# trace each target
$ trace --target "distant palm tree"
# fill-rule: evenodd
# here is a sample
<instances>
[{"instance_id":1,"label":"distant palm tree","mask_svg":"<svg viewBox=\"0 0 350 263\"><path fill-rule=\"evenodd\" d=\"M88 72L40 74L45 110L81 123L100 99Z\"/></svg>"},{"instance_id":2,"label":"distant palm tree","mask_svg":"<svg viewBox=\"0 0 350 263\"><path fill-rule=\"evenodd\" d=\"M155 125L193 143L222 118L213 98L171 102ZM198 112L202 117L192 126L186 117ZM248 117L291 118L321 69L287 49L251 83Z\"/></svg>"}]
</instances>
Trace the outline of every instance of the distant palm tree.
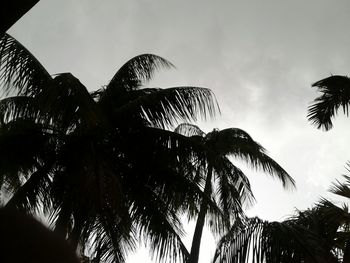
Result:
<instances>
[{"instance_id":1,"label":"distant palm tree","mask_svg":"<svg viewBox=\"0 0 350 263\"><path fill-rule=\"evenodd\" d=\"M181 124L175 130L175 132L188 136L193 140L202 145L205 158L194 162L198 164L198 176L201 180L202 189L206 198L201 200L192 244L189 261L191 263L197 263L198 261L202 233L206 217L214 212L208 209L208 200L216 200L222 212L222 217L218 218L217 223L212 226L215 233L228 227L233 219L237 220L242 214L242 203L252 201L253 197L250 187L249 181L245 174L236 166L231 162L230 157L241 159L254 168L259 169L270 174L282 181L284 186L290 185L294 186L294 180L289 176L285 170L266 154L265 149L251 138L245 131L237 128L231 128L220 130L215 129L207 135L196 126L191 124Z\"/></svg>"},{"instance_id":2,"label":"distant palm tree","mask_svg":"<svg viewBox=\"0 0 350 263\"><path fill-rule=\"evenodd\" d=\"M323 93L323 94L315 99L313 104L309 106L308 113L308 119L318 128L322 128L326 130L330 130L333 126L332 120L337 114L340 107L344 113L347 117L349 114L350 96L350 78L344 76L334 75L316 82L311 86L317 87L319 91Z\"/></svg>"},{"instance_id":3,"label":"distant palm tree","mask_svg":"<svg viewBox=\"0 0 350 263\"><path fill-rule=\"evenodd\" d=\"M165 89L143 88L144 83L151 79L156 69L172 67L170 62L156 55L144 54L131 59L119 69L107 86L91 93L71 73L63 73L52 77L36 59L15 39L6 34L0 40L0 78L5 97L0 101L0 177L2 185L13 190L13 195L5 206L35 212L40 206L49 217L56 231L69 240L72 245L83 250L87 247L92 248L95 257L104 260L124 261L126 251L133 247L134 239L143 235L160 260L169 257L174 260L187 258L188 253L181 240L182 226L178 217L180 213L191 209L202 194L191 173L191 156L201 154L193 143L184 136L163 129L180 120L193 120L199 115L212 116L218 108L210 90L196 87L177 87Z\"/></svg>"},{"instance_id":4,"label":"distant palm tree","mask_svg":"<svg viewBox=\"0 0 350 263\"><path fill-rule=\"evenodd\" d=\"M332 252L332 248L333 242L329 243L330 239L329 236L333 236L336 230L331 226L331 232L323 227L325 226L321 212L316 209L301 212L296 216L282 222L270 222L264 221L258 218L251 218L239 223L234 224L230 231L221 239L217 247L213 262L241 263L254 262L260 263L269 262L278 262L282 263L287 262L299 263L306 262L304 263L338 262L337 258Z\"/></svg>"},{"instance_id":5,"label":"distant palm tree","mask_svg":"<svg viewBox=\"0 0 350 263\"><path fill-rule=\"evenodd\" d=\"M256 218L244 219L235 223L230 230L218 243L213 262L241 263L252 262L260 263L267 262L278 262L282 263L286 262L301 263L324 263L328 262L343 263L350 261L350 216L347 204L340 208L328 200L323 199L311 209L300 212L295 216L281 222L269 222ZM338 182L333 185L330 191L343 197L350 198L350 177L345 176L346 182L342 183Z\"/></svg>"}]
</instances>

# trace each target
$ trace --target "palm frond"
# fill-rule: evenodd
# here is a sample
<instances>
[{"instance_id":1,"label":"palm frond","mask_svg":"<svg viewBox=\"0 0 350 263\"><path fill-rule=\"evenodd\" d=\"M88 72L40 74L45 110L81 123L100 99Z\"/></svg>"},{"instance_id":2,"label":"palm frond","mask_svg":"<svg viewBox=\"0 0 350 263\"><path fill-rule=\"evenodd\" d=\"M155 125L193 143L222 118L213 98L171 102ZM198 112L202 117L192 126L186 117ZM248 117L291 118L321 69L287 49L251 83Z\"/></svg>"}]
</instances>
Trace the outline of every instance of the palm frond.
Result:
<instances>
[{"instance_id":1,"label":"palm frond","mask_svg":"<svg viewBox=\"0 0 350 263\"><path fill-rule=\"evenodd\" d=\"M234 223L229 232L222 237L217 245L217 247L214 255L213 262L242 263L246 263L250 257L251 246L258 243L259 235L264 225L263 221L257 218L254 218L245 223L240 220L238 220ZM256 249L252 251L256 253Z\"/></svg>"},{"instance_id":2,"label":"palm frond","mask_svg":"<svg viewBox=\"0 0 350 263\"><path fill-rule=\"evenodd\" d=\"M258 218L254 218L236 222L231 229L219 242L216 250L213 262L242 263L254 262L259 263L270 262L283 263L292 262L296 263L305 262L337 262L337 261L325 242L325 237L320 233L316 233L313 228L316 222L315 213L306 211L293 218L280 222L271 222L263 221Z\"/></svg>"},{"instance_id":3,"label":"palm frond","mask_svg":"<svg viewBox=\"0 0 350 263\"><path fill-rule=\"evenodd\" d=\"M155 71L164 68L168 68L175 67L170 62L163 58L159 56L151 54L142 54L131 59L124 64L117 72L109 83L106 88L106 95L110 92L114 92L117 90L123 90L128 91L139 88L145 81L148 81L152 78Z\"/></svg>"},{"instance_id":4,"label":"palm frond","mask_svg":"<svg viewBox=\"0 0 350 263\"><path fill-rule=\"evenodd\" d=\"M56 157L57 165L60 169L55 172L50 193L53 198L53 205L54 215L51 219L55 224L55 229L71 239L72 243L83 245L93 240L93 248L100 244L96 253L107 262L124 262L127 251L133 248L133 239L130 235L131 222L124 194L121 178L129 164L122 157L114 159L114 155L110 151L110 147L113 148L112 143L107 145L100 139L99 132L84 135L79 131L65 136L64 144L60 146L60 152Z\"/></svg>"},{"instance_id":5,"label":"palm frond","mask_svg":"<svg viewBox=\"0 0 350 263\"><path fill-rule=\"evenodd\" d=\"M182 225L176 213L169 204L160 198L157 193L154 193L151 188L143 188L141 188L138 195L133 195L131 210L132 217L136 227L139 231L139 237L142 237L150 247L151 253L160 261L167 259L173 262L180 260L180 262L185 262L188 256L188 252L181 239L184 233Z\"/></svg>"},{"instance_id":6,"label":"palm frond","mask_svg":"<svg viewBox=\"0 0 350 263\"><path fill-rule=\"evenodd\" d=\"M203 151L203 145L199 143L191 138L169 131L157 128L150 127L146 127L138 132L134 131L127 133L132 136L133 140L125 145L126 148L125 153L128 160L133 160L129 165L132 175L123 177L125 181L123 185L129 185L135 187L135 180L141 185L146 186L154 190L162 199L166 203L175 210L188 213L190 218L198 214L198 209L200 201L204 196L200 187L204 179L201 174L197 174L199 168L203 168L199 163L205 158ZM208 200L209 205L214 205L211 200Z\"/></svg>"},{"instance_id":7,"label":"palm frond","mask_svg":"<svg viewBox=\"0 0 350 263\"><path fill-rule=\"evenodd\" d=\"M50 156L50 145L48 144L49 136L43 133L41 125L36 124L29 120L21 119L17 119L4 124L0 125L0 177L8 182L12 181L17 182L21 178L26 179L27 176L36 170L37 163Z\"/></svg>"},{"instance_id":8,"label":"palm frond","mask_svg":"<svg viewBox=\"0 0 350 263\"><path fill-rule=\"evenodd\" d=\"M281 181L284 187L289 187L287 186L295 187L295 183L292 177L275 161L265 153L265 149L258 143L253 140L249 135L249 134L242 130L237 128L230 128L219 131L215 130L207 134L208 140L208 147L215 149L222 155L228 155L240 158L245 161L250 165L256 168L268 173Z\"/></svg>"},{"instance_id":9,"label":"palm frond","mask_svg":"<svg viewBox=\"0 0 350 263\"><path fill-rule=\"evenodd\" d=\"M350 215L348 212L347 206L342 208L335 205L335 204L328 200L324 198L323 198L316 204L317 210L318 208L322 217L327 223L329 228L333 228L328 230L328 232L332 232L335 233L338 229L340 227L345 224L350 224Z\"/></svg>"},{"instance_id":10,"label":"palm frond","mask_svg":"<svg viewBox=\"0 0 350 263\"><path fill-rule=\"evenodd\" d=\"M325 130L330 130L333 126L332 120L338 113L339 108L342 108L344 114L347 116L350 114L348 109L350 101L350 79L346 76L335 75L321 80L313 84L312 87L317 87L319 92L324 93L315 99L313 104L308 108L308 113L307 117L311 123L317 126L317 128L321 128Z\"/></svg>"},{"instance_id":11,"label":"palm frond","mask_svg":"<svg viewBox=\"0 0 350 263\"><path fill-rule=\"evenodd\" d=\"M179 124L174 130L175 133L178 133L188 137L195 136L205 137L205 133L197 126L192 124L186 123L181 123L183 124Z\"/></svg>"},{"instance_id":12,"label":"palm frond","mask_svg":"<svg viewBox=\"0 0 350 263\"><path fill-rule=\"evenodd\" d=\"M337 195L338 195L342 196L346 198L350 198L350 177L349 177L345 175L344 174L344 178L348 181L342 183L337 180L336 179L336 183L333 183L333 184L329 190L331 192Z\"/></svg>"},{"instance_id":13,"label":"palm frond","mask_svg":"<svg viewBox=\"0 0 350 263\"><path fill-rule=\"evenodd\" d=\"M4 99L0 100L0 123L6 123L18 119L25 119L35 121L39 113L39 108L34 98L25 96L14 96L12 97L8 97Z\"/></svg>"},{"instance_id":14,"label":"palm frond","mask_svg":"<svg viewBox=\"0 0 350 263\"><path fill-rule=\"evenodd\" d=\"M173 87L175 88L159 89L144 89L136 91L138 94L137 98L133 100L121 107L116 109L116 114L122 118L134 116L141 116L153 126L162 128L171 126L175 124L180 120L185 121L197 120L198 115L205 118L214 116L219 109L213 94L209 89L194 87Z\"/></svg>"},{"instance_id":15,"label":"palm frond","mask_svg":"<svg viewBox=\"0 0 350 263\"><path fill-rule=\"evenodd\" d=\"M231 200L231 205L228 206L230 210L235 211L236 207L234 206L237 205L235 199L239 200L239 204L240 204L239 208L243 205L249 206L253 204L255 200L250 184L249 180L242 170L235 166L228 158L224 157L216 160L213 165L217 179L224 188L231 193L230 195L231 197L227 200ZM226 180L222 182L221 180Z\"/></svg>"},{"instance_id":16,"label":"palm frond","mask_svg":"<svg viewBox=\"0 0 350 263\"><path fill-rule=\"evenodd\" d=\"M0 39L0 85L4 87L5 94L24 95L34 95L40 92L51 79L50 75L34 56L22 45L16 40L8 34L4 34Z\"/></svg>"},{"instance_id":17,"label":"palm frond","mask_svg":"<svg viewBox=\"0 0 350 263\"><path fill-rule=\"evenodd\" d=\"M14 208L21 211L26 212L35 213L37 208L42 205L44 206L44 209L47 209L50 203L51 198L49 192L49 187L50 183L49 172L50 168L46 167L41 167L31 174L29 178L25 181L23 185L15 191L10 199L5 206L7 208Z\"/></svg>"},{"instance_id":18,"label":"palm frond","mask_svg":"<svg viewBox=\"0 0 350 263\"><path fill-rule=\"evenodd\" d=\"M346 175L343 175L345 182L341 182L337 180L335 181L337 182L333 183L329 190L330 192L343 197L348 198L350 199L350 176ZM347 164L346 168L349 173L350 171L350 162L347 162Z\"/></svg>"},{"instance_id":19,"label":"palm frond","mask_svg":"<svg viewBox=\"0 0 350 263\"><path fill-rule=\"evenodd\" d=\"M84 85L70 73L62 73L57 75L36 98L36 102L40 107L40 118L49 123L53 122L54 125L58 125L64 129L72 126L76 126L79 122L79 127L87 127L86 125L94 126L103 118L98 112L96 103L92 98Z\"/></svg>"},{"instance_id":20,"label":"palm frond","mask_svg":"<svg viewBox=\"0 0 350 263\"><path fill-rule=\"evenodd\" d=\"M103 262L118 262L122 263L126 261L126 258L130 251L134 251L136 246L136 241L131 234L132 232L129 225L124 225L125 222L119 220L119 216L108 214L112 211L101 211L102 213L97 216L96 220L92 221L91 223L91 227L89 223L81 224L84 226L84 230L81 236L83 240L82 244L90 244L93 248L95 260L99 259Z\"/></svg>"},{"instance_id":21,"label":"palm frond","mask_svg":"<svg viewBox=\"0 0 350 263\"><path fill-rule=\"evenodd\" d=\"M208 215L210 219L209 222L210 222L209 226L211 230L214 235L221 235L225 233L229 228L231 222L235 221L239 217L243 215L242 204L238 193L235 187L231 185L227 177L224 176L218 180L218 182L215 188L216 189L214 193L212 199L216 200L217 206L222 210L221 214L214 213L210 212Z\"/></svg>"}]
</instances>

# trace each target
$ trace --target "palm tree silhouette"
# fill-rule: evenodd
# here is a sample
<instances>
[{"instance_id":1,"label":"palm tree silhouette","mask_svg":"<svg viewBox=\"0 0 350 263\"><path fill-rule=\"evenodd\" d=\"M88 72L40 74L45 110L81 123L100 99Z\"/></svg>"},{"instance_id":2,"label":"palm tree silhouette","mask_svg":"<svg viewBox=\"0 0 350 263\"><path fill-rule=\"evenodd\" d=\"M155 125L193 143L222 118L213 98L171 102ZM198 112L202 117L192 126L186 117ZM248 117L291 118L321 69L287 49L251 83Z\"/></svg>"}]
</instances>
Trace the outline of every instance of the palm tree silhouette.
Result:
<instances>
[{"instance_id":1,"label":"palm tree silhouette","mask_svg":"<svg viewBox=\"0 0 350 263\"><path fill-rule=\"evenodd\" d=\"M324 263L328 262L341 263L349 262L350 258L350 215L346 203L341 207L326 199L322 199L313 208L303 211L298 211L297 215L281 222L270 222L264 221L258 218L246 218L235 223L230 230L218 243L213 262L233 262L237 263L254 261L258 263L267 262L293 262L297 263L306 262ZM350 198L350 177L344 176L346 180L344 183L337 182L333 184L330 191L335 194L343 197Z\"/></svg>"},{"instance_id":2,"label":"palm tree silhouette","mask_svg":"<svg viewBox=\"0 0 350 263\"><path fill-rule=\"evenodd\" d=\"M245 174L236 166L231 162L230 157L239 158L254 168L259 169L281 180L284 186L290 185L294 186L294 180L288 175L286 171L267 155L265 149L251 138L245 131L237 128L230 128L222 130L215 129L211 132L206 134L194 125L185 123L178 126L175 130L175 132L188 136L202 145L205 158L195 162L198 166L198 175L201 179L203 193L207 197L201 200L194 234L190 253L189 262L194 263L198 262L201 238L205 220L208 215L213 214L208 208L208 200L213 200L217 201L221 214L213 228L214 233L228 228L233 219L236 220L243 215L241 208L243 202L249 202L253 200L253 195L251 191L249 181Z\"/></svg>"},{"instance_id":3,"label":"palm tree silhouette","mask_svg":"<svg viewBox=\"0 0 350 263\"><path fill-rule=\"evenodd\" d=\"M143 88L144 84L151 79L157 69L173 67L171 63L157 55L145 54L133 58L123 65L104 88L90 93L83 84L70 73L61 73L52 77L27 49L6 33L0 40L0 78L5 97L0 102L0 130L1 182L14 191L6 206L34 213L40 206L48 216L56 231L69 240L72 246L83 251L88 248L93 249L93 257L104 260L124 261L126 252L134 247L134 239L143 236L159 259L170 258L175 261L187 259L188 253L181 240L183 229L178 217L182 212L192 210L196 201L203 196L190 172L192 168L191 159L194 154L201 154L187 137L163 129L180 120L194 120L200 115L206 117L214 115L218 108L210 89L194 87L177 87L165 89Z\"/></svg>"},{"instance_id":4,"label":"palm tree silhouette","mask_svg":"<svg viewBox=\"0 0 350 263\"><path fill-rule=\"evenodd\" d=\"M323 94L315 99L313 104L308 108L308 118L310 122L315 125L319 128L326 130L330 130L333 126L332 120L338 113L339 107L347 117L349 113L348 109L350 101L350 79L346 76L334 75L316 82L311 86L319 88L317 90L323 93Z\"/></svg>"}]
</instances>

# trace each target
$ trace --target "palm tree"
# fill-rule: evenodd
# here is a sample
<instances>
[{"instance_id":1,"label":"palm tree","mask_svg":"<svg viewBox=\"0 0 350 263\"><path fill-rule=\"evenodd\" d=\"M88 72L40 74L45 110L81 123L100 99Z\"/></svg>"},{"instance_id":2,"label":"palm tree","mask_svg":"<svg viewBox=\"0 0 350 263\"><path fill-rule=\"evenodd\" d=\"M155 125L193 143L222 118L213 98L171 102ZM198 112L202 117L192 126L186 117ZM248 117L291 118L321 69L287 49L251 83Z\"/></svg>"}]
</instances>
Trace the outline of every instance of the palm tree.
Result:
<instances>
[{"instance_id":1,"label":"palm tree","mask_svg":"<svg viewBox=\"0 0 350 263\"><path fill-rule=\"evenodd\" d=\"M338 262L337 257L332 252L334 243L331 238L334 236L336 229L331 225L325 224L323 212L316 208L297 213L298 215L282 222L270 222L264 221L258 218L250 218L238 223L234 224L228 233L219 241L216 251L213 262L233 262L237 263L244 262L282 262L307 263Z\"/></svg>"},{"instance_id":2,"label":"palm tree","mask_svg":"<svg viewBox=\"0 0 350 263\"><path fill-rule=\"evenodd\" d=\"M343 203L342 207L338 207L331 202L327 200L323 200L322 203L324 209L326 213L327 218L330 218L338 223L339 227L335 237L336 243L342 254L342 262L350 262L350 215L349 208L347 204ZM346 181L342 183L337 180L330 189L332 193L347 199L349 202L350 198L350 177L346 175L343 175ZM350 171L350 165L349 161L346 168L349 173Z\"/></svg>"},{"instance_id":3,"label":"palm tree","mask_svg":"<svg viewBox=\"0 0 350 263\"><path fill-rule=\"evenodd\" d=\"M210 89L194 87L177 87L165 89L144 88L145 82L149 81L157 69L173 67L171 63L157 55L145 54L131 59L118 70L106 87L90 93L83 84L70 73L58 74L52 77L27 49L6 33L0 40L0 78L5 97L0 101L0 151L1 161L0 177L2 185L13 190L13 194L6 206L34 213L40 206L48 216L56 231L69 240L72 246L82 251L92 247L94 256L105 261L112 260L123 262L127 251L133 248L135 238L144 236L159 259L170 257L174 260L187 258L188 253L181 240L183 229L178 217L183 211L191 211L203 194L193 178L191 159L194 155L200 156L201 152L187 137L163 129L180 120L194 120L199 116L212 116L218 108ZM211 208L215 210L215 203L209 202Z\"/></svg>"},{"instance_id":4,"label":"palm tree","mask_svg":"<svg viewBox=\"0 0 350 263\"><path fill-rule=\"evenodd\" d=\"M245 174L236 166L231 162L230 157L238 158L244 161L249 165L256 169L260 169L281 180L284 186L290 185L294 186L294 180L288 175L286 171L267 155L264 148L256 142L243 130L236 128L231 128L220 130L215 129L207 135L196 126L191 124L181 124L174 131L187 136L202 145L205 157L206 158L194 161L198 166L197 174L201 179L203 193L207 197L201 200L191 248L189 262L194 263L198 262L201 237L206 217L210 214L214 215L208 208L208 200L216 200L222 212L222 216L214 226L214 232L220 232L220 224L222 230L228 227L232 220L239 218L242 214L241 205L245 202L249 202L253 200L253 195L251 191L249 181Z\"/></svg>"},{"instance_id":5,"label":"palm tree","mask_svg":"<svg viewBox=\"0 0 350 263\"><path fill-rule=\"evenodd\" d=\"M323 199L312 208L301 212L300 211L296 215L282 222L270 222L264 221L258 218L246 218L235 223L230 230L218 243L213 262L233 262L237 263L246 262L267 262L324 263L328 262L341 263L349 262L350 258L350 215L346 203L341 207L337 206L329 200ZM345 176L346 182L342 183L338 182L334 183L330 190L333 193L350 199L350 177Z\"/></svg>"},{"instance_id":6,"label":"palm tree","mask_svg":"<svg viewBox=\"0 0 350 263\"><path fill-rule=\"evenodd\" d=\"M317 87L319 91L323 93L323 94L315 99L313 104L308 108L308 118L310 122L315 125L319 128L326 130L330 130L333 126L332 120L338 113L339 108L341 108L344 114L348 117L349 113L348 109L350 102L350 79L346 76L334 75L316 82L311 86Z\"/></svg>"}]
</instances>

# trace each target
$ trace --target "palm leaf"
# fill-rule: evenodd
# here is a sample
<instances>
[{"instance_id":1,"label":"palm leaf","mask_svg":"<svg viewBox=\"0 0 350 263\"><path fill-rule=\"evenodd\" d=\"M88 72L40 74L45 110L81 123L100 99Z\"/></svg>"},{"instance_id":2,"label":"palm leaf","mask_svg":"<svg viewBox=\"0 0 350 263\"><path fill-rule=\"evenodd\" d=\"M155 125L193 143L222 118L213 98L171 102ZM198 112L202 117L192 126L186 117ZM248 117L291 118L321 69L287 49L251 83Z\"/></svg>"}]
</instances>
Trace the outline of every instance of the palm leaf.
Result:
<instances>
[{"instance_id":1,"label":"palm leaf","mask_svg":"<svg viewBox=\"0 0 350 263\"><path fill-rule=\"evenodd\" d=\"M41 91L47 83L51 80L51 76L33 55L23 46L16 40L8 34L4 34L0 39L0 83L4 88L5 94L26 95L34 95Z\"/></svg>"},{"instance_id":2,"label":"palm leaf","mask_svg":"<svg viewBox=\"0 0 350 263\"><path fill-rule=\"evenodd\" d=\"M328 224L329 227L333 226L333 229L328 231L330 232L334 232L335 233L338 229L339 227L345 224L349 225L350 223L350 215L347 206L342 207L342 208L337 206L330 201L324 198L322 198L316 205L317 208L322 212L322 216L327 220Z\"/></svg>"},{"instance_id":3,"label":"palm leaf","mask_svg":"<svg viewBox=\"0 0 350 263\"><path fill-rule=\"evenodd\" d=\"M43 205L45 211L50 205L50 200L49 187L50 183L49 172L50 169L46 166L44 167L40 167L34 172L30 176L13 194L9 201L5 205L6 208L14 208L18 210L22 210L24 212L30 212L34 214L38 208L38 207Z\"/></svg>"},{"instance_id":4,"label":"palm leaf","mask_svg":"<svg viewBox=\"0 0 350 263\"><path fill-rule=\"evenodd\" d=\"M95 260L99 259L103 262L125 262L127 254L135 249L135 240L130 229L130 225L124 225L125 221L121 220L117 214L113 214L112 210L102 210L97 213L96 217L92 217L85 221L85 220L76 223L82 228L82 232L80 236L81 245L88 245L83 252L93 251L93 256Z\"/></svg>"},{"instance_id":5,"label":"palm leaf","mask_svg":"<svg viewBox=\"0 0 350 263\"><path fill-rule=\"evenodd\" d=\"M51 194L53 198L53 215L50 221L55 222L55 229L68 236L72 244L84 245L93 240L93 246L100 244L98 250L99 256L109 262L124 262L128 249L132 249L133 240L130 231L131 224L121 179L129 165L117 150L118 146L113 145L113 141L104 142L108 137L100 138L101 134L98 130L91 134L88 130L84 133L78 129L64 137L64 144L60 145L60 151L56 159L58 168L54 175ZM115 148L116 154L119 158L115 158L110 148Z\"/></svg>"},{"instance_id":6,"label":"palm leaf","mask_svg":"<svg viewBox=\"0 0 350 263\"><path fill-rule=\"evenodd\" d=\"M343 175L344 179L345 177L345 182L343 182L341 183L340 181L336 180L336 182L332 184L331 189L330 187L329 191L337 195L339 195L346 198L350 198L350 177L347 175ZM350 162L348 162L346 168L349 173L350 171Z\"/></svg>"},{"instance_id":7,"label":"palm leaf","mask_svg":"<svg viewBox=\"0 0 350 263\"><path fill-rule=\"evenodd\" d=\"M303 262L337 262L332 254L328 250L323 238L313 231L314 213L305 212L300 214L296 217L280 222L271 222L263 221L258 218L254 218L236 222L231 229L219 242L216 250L213 262L242 263L254 262L258 263L271 262L287 263L288 262L298 263Z\"/></svg>"},{"instance_id":8,"label":"palm leaf","mask_svg":"<svg viewBox=\"0 0 350 263\"><path fill-rule=\"evenodd\" d=\"M187 212L192 216L198 213L199 201L203 198L203 194L199 185L202 183L203 178L196 175L199 167L197 163L204 159L203 149L203 145L185 136L169 131L157 128L150 127L146 127L138 131L132 131L128 133L134 140L125 144L126 149L121 150L125 153L128 160L133 160L128 166L133 168L129 171L132 175L123 177L125 185L135 186L135 179L141 185L146 186L154 190L170 206L177 210ZM208 201L209 205L213 205L212 201Z\"/></svg>"},{"instance_id":9,"label":"palm leaf","mask_svg":"<svg viewBox=\"0 0 350 263\"><path fill-rule=\"evenodd\" d=\"M191 87L173 87L175 88L159 89L145 89L134 91L138 93L137 98L133 100L121 107L116 109L116 114L123 118L127 116L141 116L153 126L162 128L174 125L179 119L186 121L196 120L198 116L207 117L212 117L218 109L215 98L210 90L205 88Z\"/></svg>"},{"instance_id":10,"label":"palm leaf","mask_svg":"<svg viewBox=\"0 0 350 263\"><path fill-rule=\"evenodd\" d=\"M257 218L253 218L244 224L241 220L237 220L232 226L229 232L222 237L217 245L217 247L214 255L213 262L225 262L229 263L234 262L247 262L249 257L251 242L257 239L263 225L263 221Z\"/></svg>"},{"instance_id":11,"label":"palm leaf","mask_svg":"<svg viewBox=\"0 0 350 263\"><path fill-rule=\"evenodd\" d=\"M348 109L350 101L350 79L346 76L342 76L336 75L321 80L313 84L312 87L317 87L319 91L323 93L323 94L315 99L313 104L308 108L308 118L310 122L320 128L327 130L331 129L333 125L332 120L337 114L339 108L342 108L344 114L348 116L349 112Z\"/></svg>"},{"instance_id":12,"label":"palm leaf","mask_svg":"<svg viewBox=\"0 0 350 263\"><path fill-rule=\"evenodd\" d=\"M109 83L106 88L106 95L110 92L116 92L116 90L123 90L128 91L139 88L145 81L149 81L153 76L154 72L162 68L167 68L174 67L170 62L163 58L159 56L151 54L142 54L131 59L124 64L117 72Z\"/></svg>"},{"instance_id":13,"label":"palm leaf","mask_svg":"<svg viewBox=\"0 0 350 263\"><path fill-rule=\"evenodd\" d=\"M333 183L333 184L329 191L337 195L338 195L342 196L346 198L350 198L350 177L344 175L344 177L347 181L344 183L342 183L337 180L336 179L336 183Z\"/></svg>"},{"instance_id":14,"label":"palm leaf","mask_svg":"<svg viewBox=\"0 0 350 263\"><path fill-rule=\"evenodd\" d=\"M143 196L139 196L137 199L138 206L132 206L133 221L136 222L136 228L140 231L139 235L147 242L150 247L152 254L156 256L157 259L161 261L167 258L173 262L180 260L180 262L185 262L189 254L185 246L182 242L181 237L184 234L182 226L178 216L170 206L160 198L150 189L144 188L142 191ZM140 205L143 201L144 205Z\"/></svg>"},{"instance_id":15,"label":"palm leaf","mask_svg":"<svg viewBox=\"0 0 350 263\"><path fill-rule=\"evenodd\" d=\"M39 105L37 105L36 101L33 97L21 96L15 96L9 97L0 100L0 123L7 123L14 120L19 119L25 119L34 121L38 118L39 110Z\"/></svg>"},{"instance_id":16,"label":"palm leaf","mask_svg":"<svg viewBox=\"0 0 350 263\"><path fill-rule=\"evenodd\" d=\"M10 181L18 181L20 178L28 176L31 172L35 171L37 163L43 160L44 157L48 157L50 154L50 148L48 144L49 136L42 133L41 126L34 123L28 120L22 119L18 119L5 124L0 125L0 177Z\"/></svg>"},{"instance_id":17,"label":"palm leaf","mask_svg":"<svg viewBox=\"0 0 350 263\"><path fill-rule=\"evenodd\" d=\"M222 155L228 155L240 158L247 162L254 167L268 173L281 181L284 187L290 186L294 187L295 185L294 181L282 167L265 153L265 149L259 144L252 139L249 134L242 130L237 128L229 128L220 131L215 129L213 132L207 134L209 145L208 143L208 147L212 148L219 152Z\"/></svg>"},{"instance_id":18,"label":"palm leaf","mask_svg":"<svg viewBox=\"0 0 350 263\"><path fill-rule=\"evenodd\" d=\"M183 124L179 124L175 129L174 132L177 133L181 134L185 136L191 137L192 136L196 136L205 137L205 133L197 126L192 124L186 123L181 123Z\"/></svg>"},{"instance_id":19,"label":"palm leaf","mask_svg":"<svg viewBox=\"0 0 350 263\"><path fill-rule=\"evenodd\" d=\"M230 210L235 211L235 209L239 208L243 205L249 206L253 204L255 200L250 184L249 180L245 174L227 158L226 157L216 160L213 165L217 179L222 186L227 191L229 191L231 197L227 200L231 200L231 205L228 206ZM240 207L235 207L237 202L235 199L239 200ZM222 189L220 192L225 190ZM220 201L223 202L223 200Z\"/></svg>"},{"instance_id":20,"label":"palm leaf","mask_svg":"<svg viewBox=\"0 0 350 263\"><path fill-rule=\"evenodd\" d=\"M62 73L57 75L47 86L45 90L38 94L36 98L36 102L40 107L40 118L47 123L51 123L55 126L59 126L65 129L72 126L76 127L77 123L80 123L79 127L84 129L88 126L95 125L102 120L102 115L99 113L96 102L94 101L85 87L79 80L69 73Z\"/></svg>"}]
</instances>

